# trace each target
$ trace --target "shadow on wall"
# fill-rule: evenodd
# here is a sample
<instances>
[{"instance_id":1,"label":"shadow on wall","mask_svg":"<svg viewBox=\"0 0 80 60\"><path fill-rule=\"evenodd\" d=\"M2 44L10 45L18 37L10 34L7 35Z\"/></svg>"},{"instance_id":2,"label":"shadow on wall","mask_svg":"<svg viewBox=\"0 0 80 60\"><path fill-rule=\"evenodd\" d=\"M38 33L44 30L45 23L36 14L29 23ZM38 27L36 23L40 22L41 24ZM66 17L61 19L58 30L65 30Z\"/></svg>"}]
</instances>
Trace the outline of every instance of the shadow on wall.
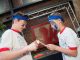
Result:
<instances>
[{"instance_id":1,"label":"shadow on wall","mask_svg":"<svg viewBox=\"0 0 80 60\"><path fill-rule=\"evenodd\" d=\"M1 43L1 38L3 31L0 30L0 41Z\"/></svg>"}]
</instances>

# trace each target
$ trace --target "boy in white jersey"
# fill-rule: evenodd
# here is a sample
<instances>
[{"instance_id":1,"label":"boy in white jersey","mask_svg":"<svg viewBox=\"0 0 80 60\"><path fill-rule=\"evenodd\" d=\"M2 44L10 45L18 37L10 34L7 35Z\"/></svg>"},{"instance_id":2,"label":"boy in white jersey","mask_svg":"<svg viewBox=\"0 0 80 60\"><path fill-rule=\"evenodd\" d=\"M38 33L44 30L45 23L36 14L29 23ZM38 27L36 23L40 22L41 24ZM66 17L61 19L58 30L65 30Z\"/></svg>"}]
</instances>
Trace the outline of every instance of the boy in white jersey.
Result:
<instances>
[{"instance_id":1,"label":"boy in white jersey","mask_svg":"<svg viewBox=\"0 0 80 60\"><path fill-rule=\"evenodd\" d=\"M48 15L48 19L50 23L52 28L58 30L58 34L59 44L61 46L57 46L53 44L49 44L45 46L50 50L55 50L61 52L62 52L63 60L80 60L80 43L78 39L77 34L70 28L65 26L64 24L64 20L60 13L56 12L52 13L49 17Z\"/></svg>"},{"instance_id":2,"label":"boy in white jersey","mask_svg":"<svg viewBox=\"0 0 80 60\"><path fill-rule=\"evenodd\" d=\"M13 23L11 29L6 30L3 34L1 38L2 39L0 45L0 60L33 60L30 52L33 51L35 51L37 49L38 45L36 41L35 41L28 45L27 44L23 36L19 34L23 31L22 30L26 28L26 23L27 25L26 20L30 20L29 19L28 17L23 15L24 14L18 13L17 13L13 15Z\"/></svg>"}]
</instances>

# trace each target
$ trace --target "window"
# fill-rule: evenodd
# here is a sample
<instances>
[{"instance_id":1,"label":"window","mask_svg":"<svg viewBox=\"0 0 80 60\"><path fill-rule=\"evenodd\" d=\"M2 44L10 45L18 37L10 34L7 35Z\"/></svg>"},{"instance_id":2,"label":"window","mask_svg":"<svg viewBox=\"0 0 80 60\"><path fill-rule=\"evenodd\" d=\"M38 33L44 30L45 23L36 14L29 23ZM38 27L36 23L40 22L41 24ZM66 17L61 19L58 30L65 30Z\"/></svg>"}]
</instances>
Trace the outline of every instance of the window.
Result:
<instances>
[{"instance_id":1,"label":"window","mask_svg":"<svg viewBox=\"0 0 80 60\"><path fill-rule=\"evenodd\" d=\"M8 0L0 0L0 14L1 14L8 11L10 9Z\"/></svg>"}]
</instances>

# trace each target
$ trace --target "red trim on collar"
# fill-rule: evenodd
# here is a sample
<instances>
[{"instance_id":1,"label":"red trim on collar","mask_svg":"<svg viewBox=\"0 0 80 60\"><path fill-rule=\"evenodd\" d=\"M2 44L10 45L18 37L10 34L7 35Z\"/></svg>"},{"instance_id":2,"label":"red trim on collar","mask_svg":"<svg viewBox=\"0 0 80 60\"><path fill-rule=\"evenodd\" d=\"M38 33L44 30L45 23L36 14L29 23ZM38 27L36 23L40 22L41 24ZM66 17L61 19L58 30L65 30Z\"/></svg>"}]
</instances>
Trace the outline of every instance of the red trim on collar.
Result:
<instances>
[{"instance_id":1,"label":"red trim on collar","mask_svg":"<svg viewBox=\"0 0 80 60\"><path fill-rule=\"evenodd\" d=\"M12 30L19 33L21 31L14 29L10 29Z\"/></svg>"},{"instance_id":2,"label":"red trim on collar","mask_svg":"<svg viewBox=\"0 0 80 60\"><path fill-rule=\"evenodd\" d=\"M60 34L63 32L66 27L65 26L62 30L61 32L60 30Z\"/></svg>"},{"instance_id":3,"label":"red trim on collar","mask_svg":"<svg viewBox=\"0 0 80 60\"><path fill-rule=\"evenodd\" d=\"M0 52L11 50L8 48L0 48Z\"/></svg>"}]
</instances>

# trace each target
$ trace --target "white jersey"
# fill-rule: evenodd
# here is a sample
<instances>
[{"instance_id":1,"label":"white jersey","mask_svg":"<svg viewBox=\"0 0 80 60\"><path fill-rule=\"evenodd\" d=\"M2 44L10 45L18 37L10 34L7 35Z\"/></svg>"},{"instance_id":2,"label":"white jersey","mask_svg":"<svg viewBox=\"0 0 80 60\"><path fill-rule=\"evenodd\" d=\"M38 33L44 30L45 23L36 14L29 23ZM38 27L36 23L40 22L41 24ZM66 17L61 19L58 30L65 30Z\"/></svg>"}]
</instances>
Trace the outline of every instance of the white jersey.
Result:
<instances>
[{"instance_id":1,"label":"white jersey","mask_svg":"<svg viewBox=\"0 0 80 60\"><path fill-rule=\"evenodd\" d=\"M59 33L61 32L58 33L59 43L60 46L67 49L73 49L71 50L77 49L78 53L76 57L69 56L63 53L62 52L63 60L80 60L80 41L79 41L76 33L70 28L66 27L63 32Z\"/></svg>"},{"instance_id":2,"label":"white jersey","mask_svg":"<svg viewBox=\"0 0 80 60\"><path fill-rule=\"evenodd\" d=\"M0 52L9 50L10 51L18 50L24 48L26 45L27 47L27 44L24 38L25 37L22 37L19 33L14 31L10 29L8 29L8 30L4 32L4 35L3 33L1 40L2 38L0 45ZM33 60L30 52L28 53L25 54L27 55L24 55L13 60Z\"/></svg>"}]
</instances>

